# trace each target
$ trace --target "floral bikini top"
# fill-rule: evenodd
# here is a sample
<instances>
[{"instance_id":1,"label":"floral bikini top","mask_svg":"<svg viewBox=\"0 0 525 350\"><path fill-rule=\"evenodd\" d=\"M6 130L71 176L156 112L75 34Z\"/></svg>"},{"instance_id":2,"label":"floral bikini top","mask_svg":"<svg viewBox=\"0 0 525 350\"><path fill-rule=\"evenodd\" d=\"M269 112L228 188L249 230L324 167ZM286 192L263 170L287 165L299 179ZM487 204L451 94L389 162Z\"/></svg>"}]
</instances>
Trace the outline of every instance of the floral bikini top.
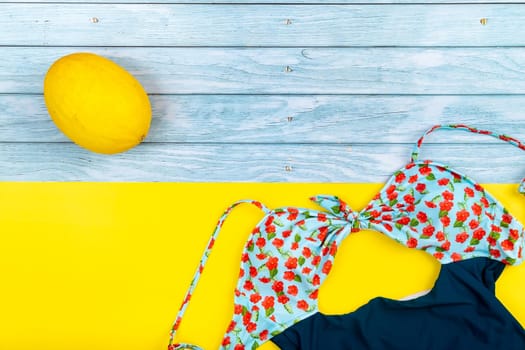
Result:
<instances>
[{"instance_id":1,"label":"floral bikini top","mask_svg":"<svg viewBox=\"0 0 525 350\"><path fill-rule=\"evenodd\" d=\"M195 345L174 343L174 338L182 317L224 220L232 208L241 203L251 203L263 210L265 215L253 230L242 252L240 276L234 292L234 314L224 336L220 349L254 349L291 326L318 311L317 300L319 288L330 271L339 245L350 233L363 229L379 231L408 247L427 251L443 264L478 257L487 257L511 265L521 263L525 229L506 209L477 183L443 164L418 160L419 151L425 135L439 129L453 129L493 136L525 150L525 145L513 138L462 125L437 125L426 132L418 141L412 153L410 162L395 173L379 192L363 210L356 212L336 196L320 195L311 198L326 211L290 207L269 209L257 201L244 200L234 203L222 216L210 240L173 326L168 349L202 349ZM518 190L525 195L525 178Z\"/></svg>"}]
</instances>

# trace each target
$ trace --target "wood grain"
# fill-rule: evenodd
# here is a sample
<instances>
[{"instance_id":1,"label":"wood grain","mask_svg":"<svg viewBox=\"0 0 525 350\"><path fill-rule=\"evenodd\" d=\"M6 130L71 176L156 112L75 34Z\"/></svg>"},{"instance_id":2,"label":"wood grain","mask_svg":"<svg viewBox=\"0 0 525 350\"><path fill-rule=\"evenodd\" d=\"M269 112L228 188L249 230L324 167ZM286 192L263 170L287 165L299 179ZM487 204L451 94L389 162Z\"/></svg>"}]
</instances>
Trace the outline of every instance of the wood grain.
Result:
<instances>
[{"instance_id":1,"label":"wood grain","mask_svg":"<svg viewBox=\"0 0 525 350\"><path fill-rule=\"evenodd\" d=\"M97 155L67 143L34 143L28 144L0 143L0 181L101 181L132 182L136 181L195 182L385 182L394 171L408 162L411 147L407 145L381 144L302 145L298 144L291 145L271 144L267 145L249 144L202 144L194 145L167 143L143 144L127 153L111 156ZM525 173L525 158L519 149L506 145L428 145L423 152L423 157L448 164L481 182L518 183Z\"/></svg>"},{"instance_id":2,"label":"wood grain","mask_svg":"<svg viewBox=\"0 0 525 350\"><path fill-rule=\"evenodd\" d=\"M525 98L521 96L496 95L490 96L433 96L305 95L299 96L267 95L154 95L150 97L153 110L153 122L146 142L170 142L179 144L206 143L307 144L368 143L414 143L424 130L435 124L463 123L489 129L525 140ZM57 129L49 117L41 95L0 95L0 142L63 142L68 141ZM429 143L500 143L496 139L460 132L444 132L428 138Z\"/></svg>"},{"instance_id":3,"label":"wood grain","mask_svg":"<svg viewBox=\"0 0 525 350\"><path fill-rule=\"evenodd\" d=\"M56 59L73 52L88 51L104 55L121 65L137 78L150 94L421 94L525 94L525 48L313 48L96 48L0 47L0 93L41 93L45 72Z\"/></svg>"},{"instance_id":4,"label":"wood grain","mask_svg":"<svg viewBox=\"0 0 525 350\"><path fill-rule=\"evenodd\" d=\"M305 47L358 46L524 46L525 36L519 35L525 15L525 6L518 4L406 4L402 6L392 4L300 5L284 5L172 4L46 3L4 3L0 8L0 45L63 46L249 46ZM482 18L489 19L484 26L479 22Z\"/></svg>"}]
</instances>

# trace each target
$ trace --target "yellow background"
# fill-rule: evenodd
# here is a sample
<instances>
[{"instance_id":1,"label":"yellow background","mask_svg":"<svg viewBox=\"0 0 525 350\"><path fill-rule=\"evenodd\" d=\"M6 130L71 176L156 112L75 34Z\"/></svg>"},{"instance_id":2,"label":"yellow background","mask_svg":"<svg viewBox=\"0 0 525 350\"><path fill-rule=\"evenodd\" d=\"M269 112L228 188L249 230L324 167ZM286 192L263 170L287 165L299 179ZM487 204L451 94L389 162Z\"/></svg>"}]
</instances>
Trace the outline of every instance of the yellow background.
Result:
<instances>
[{"instance_id":1,"label":"yellow background","mask_svg":"<svg viewBox=\"0 0 525 350\"><path fill-rule=\"evenodd\" d=\"M230 203L243 198L258 199L271 208L287 205L316 208L308 199L311 195L322 193L338 195L357 210L365 206L382 185L376 184L234 184L125 183L0 183L0 269L2 282L0 286L0 349L81 350L135 350L166 349L169 330L206 243L220 214ZM406 248L375 232L363 231L348 237L341 246L332 271L320 293L320 310L326 313L348 313L377 295L399 298L431 287L439 271L439 265L427 254ZM238 273L241 250L250 231L263 214L255 208L247 205L235 210L225 224L204 274L181 325L177 340L195 343L211 350L217 348L232 311L232 293ZM523 325L525 321L525 305L521 297L525 290L525 270L523 266L507 267L497 285L497 295ZM520 220L525 221L524 199L516 191L516 185L486 185L487 189L507 206ZM268 343L261 348L269 350L276 348Z\"/></svg>"}]
</instances>

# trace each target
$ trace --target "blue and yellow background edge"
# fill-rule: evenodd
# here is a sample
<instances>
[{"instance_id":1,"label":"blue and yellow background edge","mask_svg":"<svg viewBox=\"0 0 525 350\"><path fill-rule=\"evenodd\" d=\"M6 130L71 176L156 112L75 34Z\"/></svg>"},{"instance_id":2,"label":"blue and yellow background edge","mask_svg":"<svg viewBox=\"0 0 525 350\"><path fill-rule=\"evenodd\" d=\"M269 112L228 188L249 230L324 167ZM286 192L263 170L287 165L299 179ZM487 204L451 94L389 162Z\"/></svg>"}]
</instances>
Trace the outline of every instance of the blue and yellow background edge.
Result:
<instances>
[{"instance_id":1,"label":"blue and yellow background edge","mask_svg":"<svg viewBox=\"0 0 525 350\"><path fill-rule=\"evenodd\" d=\"M0 224L4 232L0 244L0 267L2 279L0 290L0 349L21 350L36 348L43 350L86 349L165 349L170 328L207 241L224 209L237 199L258 199L270 207L293 206L317 208L308 198L316 194L336 194L357 210L362 209L383 184L354 184L196 183L48 183L0 182ZM320 311L332 314L349 312L377 296L400 298L432 287L439 272L439 264L428 254L406 248L376 232L362 231L348 237L340 247L332 272L321 289L319 301ZM252 228L263 215L257 209L247 205L234 210L225 224L178 333L177 340L195 343L207 349L217 349L232 312L233 289L238 275L241 250ZM525 266L506 267L497 284L497 296L521 324L525 324L525 307L521 297L525 284ZM517 184L488 184L484 187L499 200L521 221L525 221L524 198L517 192ZM267 342L261 349L276 349Z\"/></svg>"}]
</instances>

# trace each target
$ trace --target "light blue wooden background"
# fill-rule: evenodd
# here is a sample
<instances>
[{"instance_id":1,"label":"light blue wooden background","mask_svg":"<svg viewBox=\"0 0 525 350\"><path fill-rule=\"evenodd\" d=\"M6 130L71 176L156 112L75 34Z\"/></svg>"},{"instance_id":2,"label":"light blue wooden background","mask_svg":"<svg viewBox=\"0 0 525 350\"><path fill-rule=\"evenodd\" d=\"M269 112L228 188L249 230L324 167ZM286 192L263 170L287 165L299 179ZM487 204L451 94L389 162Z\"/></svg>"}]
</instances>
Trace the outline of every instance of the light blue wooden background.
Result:
<instances>
[{"instance_id":1,"label":"light blue wooden background","mask_svg":"<svg viewBox=\"0 0 525 350\"><path fill-rule=\"evenodd\" d=\"M467 123L525 139L525 4L512 1L433 1L413 3L406 1L297 0L276 4L268 0L246 1L91 1L0 1L0 181L196 181L382 182L408 160L412 145L423 131L436 123ZM143 144L126 153L110 156L96 155L71 144L54 126L47 114L42 97L42 82L47 69L59 57L79 50L99 53L122 65L142 82L151 97L154 116L150 133ZM441 132L430 137L422 156L449 164L482 182L518 182L525 174L525 154L516 148L487 137L473 136L460 132Z\"/></svg>"}]
</instances>

